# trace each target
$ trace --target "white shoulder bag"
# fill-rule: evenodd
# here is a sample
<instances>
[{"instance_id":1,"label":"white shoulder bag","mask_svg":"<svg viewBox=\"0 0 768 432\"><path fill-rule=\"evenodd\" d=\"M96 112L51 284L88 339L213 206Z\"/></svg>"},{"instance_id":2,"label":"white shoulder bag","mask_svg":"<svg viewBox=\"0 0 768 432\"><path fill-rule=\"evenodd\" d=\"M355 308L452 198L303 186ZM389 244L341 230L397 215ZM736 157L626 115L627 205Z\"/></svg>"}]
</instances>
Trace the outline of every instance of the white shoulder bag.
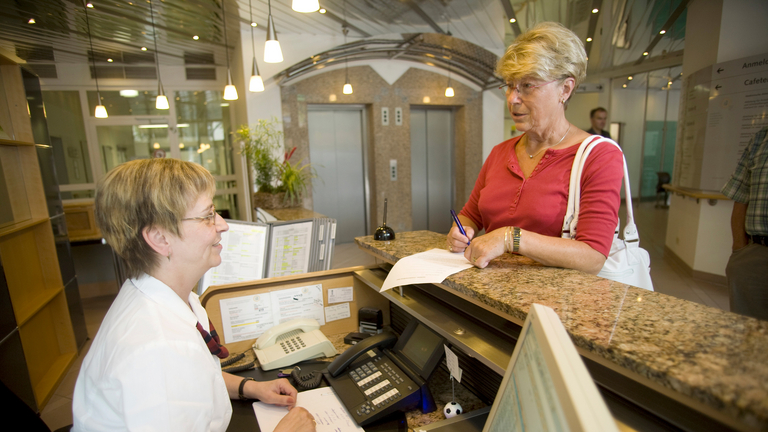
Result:
<instances>
[{"instance_id":1,"label":"white shoulder bag","mask_svg":"<svg viewBox=\"0 0 768 432\"><path fill-rule=\"evenodd\" d=\"M622 238L619 238L620 220L616 229L610 252L601 271L597 276L653 291L653 285L650 275L650 258L648 252L639 246L639 235L634 220L628 172L626 162L622 154L623 163L625 198L627 214L627 221ZM570 178L568 205L564 220L562 234L562 238L575 238L578 220L580 200L582 171L588 156L597 145L604 143L613 145L620 149L617 143L609 139L596 136L590 136L581 143L574 160Z\"/></svg>"}]
</instances>

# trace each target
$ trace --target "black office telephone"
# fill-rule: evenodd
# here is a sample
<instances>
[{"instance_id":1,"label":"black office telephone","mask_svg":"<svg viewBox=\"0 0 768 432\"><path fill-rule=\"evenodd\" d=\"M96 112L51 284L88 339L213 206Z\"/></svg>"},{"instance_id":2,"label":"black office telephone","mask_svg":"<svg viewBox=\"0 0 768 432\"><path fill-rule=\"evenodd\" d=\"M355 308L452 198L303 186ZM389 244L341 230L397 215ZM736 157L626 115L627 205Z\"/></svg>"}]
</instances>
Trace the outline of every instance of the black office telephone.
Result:
<instances>
[{"instance_id":1,"label":"black office telephone","mask_svg":"<svg viewBox=\"0 0 768 432\"><path fill-rule=\"evenodd\" d=\"M365 426L396 411L405 411L418 407L425 413L435 411L436 405L426 382L444 355L443 338L436 334L413 318L399 338L389 331L364 339L340 355L323 373L327 381L334 389L359 426Z\"/></svg>"}]
</instances>

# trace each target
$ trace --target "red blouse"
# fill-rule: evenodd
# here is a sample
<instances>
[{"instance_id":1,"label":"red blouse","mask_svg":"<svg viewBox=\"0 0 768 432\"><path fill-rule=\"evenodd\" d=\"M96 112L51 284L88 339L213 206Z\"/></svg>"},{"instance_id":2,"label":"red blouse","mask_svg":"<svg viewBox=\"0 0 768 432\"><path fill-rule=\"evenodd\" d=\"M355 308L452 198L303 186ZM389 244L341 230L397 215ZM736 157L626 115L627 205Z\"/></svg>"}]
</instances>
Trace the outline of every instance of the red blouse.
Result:
<instances>
[{"instance_id":1,"label":"red blouse","mask_svg":"<svg viewBox=\"0 0 768 432\"><path fill-rule=\"evenodd\" d=\"M528 179L524 177L514 150L521 137L515 137L494 147L482 168L469 199L460 213L488 232L507 226L518 226L526 230L553 237L560 237L567 204L571 169L579 144L563 149L547 149ZM612 145L604 144L596 146L588 157L583 170L579 220L576 239L586 243L599 252L608 256L617 224L623 173L622 151Z\"/></svg>"}]
</instances>

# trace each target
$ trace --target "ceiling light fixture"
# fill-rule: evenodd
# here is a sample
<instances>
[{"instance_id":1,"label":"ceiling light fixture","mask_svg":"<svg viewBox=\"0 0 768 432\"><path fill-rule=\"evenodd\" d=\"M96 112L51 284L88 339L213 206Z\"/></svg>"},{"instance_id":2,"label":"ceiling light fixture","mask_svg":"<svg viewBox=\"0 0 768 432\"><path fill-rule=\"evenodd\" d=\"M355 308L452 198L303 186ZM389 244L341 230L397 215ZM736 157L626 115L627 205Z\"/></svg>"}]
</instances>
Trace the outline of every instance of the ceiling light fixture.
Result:
<instances>
[{"instance_id":1,"label":"ceiling light fixture","mask_svg":"<svg viewBox=\"0 0 768 432\"><path fill-rule=\"evenodd\" d=\"M343 87L342 93L346 95L353 93L353 89L349 79L348 70L348 59L345 54L345 83ZM348 29L346 25L347 22L346 17L346 0L344 0L344 23L342 27L342 31L344 36L344 42L345 48L347 43L347 39Z\"/></svg>"},{"instance_id":2,"label":"ceiling light fixture","mask_svg":"<svg viewBox=\"0 0 768 432\"><path fill-rule=\"evenodd\" d=\"M197 40L195 41L199 40L199 36L197 35L193 35L193 40Z\"/></svg>"},{"instance_id":3,"label":"ceiling light fixture","mask_svg":"<svg viewBox=\"0 0 768 432\"><path fill-rule=\"evenodd\" d=\"M627 80L628 79L629 80L633 80L633 76L628 76Z\"/></svg>"},{"instance_id":4,"label":"ceiling light fixture","mask_svg":"<svg viewBox=\"0 0 768 432\"><path fill-rule=\"evenodd\" d=\"M648 56L649 54L649 52L645 51L644 53L643 51L643 56Z\"/></svg>"},{"instance_id":5,"label":"ceiling light fixture","mask_svg":"<svg viewBox=\"0 0 768 432\"><path fill-rule=\"evenodd\" d=\"M589 36L586 40L586 42L592 42L593 39L590 37Z\"/></svg>"},{"instance_id":6,"label":"ceiling light fixture","mask_svg":"<svg viewBox=\"0 0 768 432\"><path fill-rule=\"evenodd\" d=\"M255 42L253 29L254 27L252 12L252 5L251 0L249 0L249 6L250 20L252 24L251 28L252 50L253 56L252 75L250 79L249 86L249 92L263 92L265 89L262 77L261 78L257 63L255 49Z\"/></svg>"},{"instance_id":7,"label":"ceiling light fixture","mask_svg":"<svg viewBox=\"0 0 768 432\"><path fill-rule=\"evenodd\" d=\"M598 13L599 11L599 9L595 8L590 11L594 14Z\"/></svg>"},{"instance_id":8,"label":"ceiling light fixture","mask_svg":"<svg viewBox=\"0 0 768 432\"><path fill-rule=\"evenodd\" d=\"M28 21L28 24L35 24L36 22L34 18L30 18Z\"/></svg>"},{"instance_id":9,"label":"ceiling light fixture","mask_svg":"<svg viewBox=\"0 0 768 432\"><path fill-rule=\"evenodd\" d=\"M297 12L304 13L309 13L313 12L318 11L320 7L318 0L292 0L292 9Z\"/></svg>"},{"instance_id":10,"label":"ceiling light fixture","mask_svg":"<svg viewBox=\"0 0 768 432\"><path fill-rule=\"evenodd\" d=\"M112 58L108 58L107 61L107 62L112 63L113 61L113 59Z\"/></svg>"},{"instance_id":11,"label":"ceiling light fixture","mask_svg":"<svg viewBox=\"0 0 768 432\"><path fill-rule=\"evenodd\" d=\"M279 42L277 38L274 22L271 12L271 0L269 0L268 5L269 11L268 18L267 39L265 43L264 60L267 63L280 63L283 61L283 57Z\"/></svg>"},{"instance_id":12,"label":"ceiling light fixture","mask_svg":"<svg viewBox=\"0 0 768 432\"><path fill-rule=\"evenodd\" d=\"M509 20L510 23L515 23L516 21L516 19L514 18L512 18L510 19Z\"/></svg>"},{"instance_id":13,"label":"ceiling light fixture","mask_svg":"<svg viewBox=\"0 0 768 432\"><path fill-rule=\"evenodd\" d=\"M97 71L95 61L95 53L93 48L92 39L89 22L87 7L85 9L85 13L87 29L89 39L89 43L91 48L91 57L94 73L94 78L96 83L97 91L97 106L95 107L94 116L97 118L108 118L108 114L105 106L101 104L100 89L99 91L98 78Z\"/></svg>"},{"instance_id":14,"label":"ceiling light fixture","mask_svg":"<svg viewBox=\"0 0 768 432\"><path fill-rule=\"evenodd\" d=\"M89 1L86 5L86 7L91 8L93 8L94 7L92 3L90 2Z\"/></svg>"},{"instance_id":15,"label":"ceiling light fixture","mask_svg":"<svg viewBox=\"0 0 768 432\"><path fill-rule=\"evenodd\" d=\"M229 51L227 34L226 25L226 13L224 7L224 2L222 1L223 30L225 38L225 50L227 66L228 83L225 87L223 97L224 100L237 100L238 96L236 88L232 83L230 66L229 59Z\"/></svg>"},{"instance_id":16,"label":"ceiling light fixture","mask_svg":"<svg viewBox=\"0 0 768 432\"><path fill-rule=\"evenodd\" d=\"M169 109L169 103L164 91L162 84L161 79L159 64L159 55L157 45L157 34L154 21L153 9L151 0L149 0L150 11L151 17L151 21L153 33L153 38L155 55L157 76L158 80L158 88L156 102L156 109L161 110L165 110Z\"/></svg>"},{"instance_id":17,"label":"ceiling light fixture","mask_svg":"<svg viewBox=\"0 0 768 432\"><path fill-rule=\"evenodd\" d=\"M451 85L451 72L450 65L448 65L448 82L444 95L449 98L454 97L455 93L453 88ZM447 34L451 35L450 34L450 18L448 14L446 12L447 24Z\"/></svg>"},{"instance_id":18,"label":"ceiling light fixture","mask_svg":"<svg viewBox=\"0 0 768 432\"><path fill-rule=\"evenodd\" d=\"M141 47L141 51L147 51L147 48L145 47Z\"/></svg>"},{"instance_id":19,"label":"ceiling light fixture","mask_svg":"<svg viewBox=\"0 0 768 432\"><path fill-rule=\"evenodd\" d=\"M319 11L319 13L324 14L328 11L324 8L320 8Z\"/></svg>"},{"instance_id":20,"label":"ceiling light fixture","mask_svg":"<svg viewBox=\"0 0 768 432\"><path fill-rule=\"evenodd\" d=\"M120 90L119 93L121 97L130 98L138 97L139 93L137 90Z\"/></svg>"},{"instance_id":21,"label":"ceiling light fixture","mask_svg":"<svg viewBox=\"0 0 768 432\"><path fill-rule=\"evenodd\" d=\"M664 35L666 32L666 30L661 30L659 33L659 34Z\"/></svg>"}]
</instances>

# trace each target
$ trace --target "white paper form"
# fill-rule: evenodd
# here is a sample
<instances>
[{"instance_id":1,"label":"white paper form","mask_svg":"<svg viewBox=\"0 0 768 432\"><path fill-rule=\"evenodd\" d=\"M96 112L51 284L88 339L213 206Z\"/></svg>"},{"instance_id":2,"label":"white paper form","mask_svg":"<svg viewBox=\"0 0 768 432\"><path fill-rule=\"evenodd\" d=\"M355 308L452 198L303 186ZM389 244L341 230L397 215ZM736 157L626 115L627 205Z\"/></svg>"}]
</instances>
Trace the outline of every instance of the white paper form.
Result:
<instances>
[{"instance_id":1,"label":"white paper form","mask_svg":"<svg viewBox=\"0 0 768 432\"><path fill-rule=\"evenodd\" d=\"M341 288L336 288L328 289L328 303L330 304L344 302L349 302L353 301L353 287L343 287Z\"/></svg>"},{"instance_id":2,"label":"white paper form","mask_svg":"<svg viewBox=\"0 0 768 432\"><path fill-rule=\"evenodd\" d=\"M272 311L271 298L270 293L264 294L252 295L220 300L220 306L225 343L254 339L276 324Z\"/></svg>"},{"instance_id":3,"label":"white paper form","mask_svg":"<svg viewBox=\"0 0 768 432\"><path fill-rule=\"evenodd\" d=\"M306 273L308 269L311 246L313 221L306 221L308 222L272 226L271 250L272 254L268 271L268 277L275 277L295 274Z\"/></svg>"},{"instance_id":4,"label":"white paper form","mask_svg":"<svg viewBox=\"0 0 768 432\"><path fill-rule=\"evenodd\" d=\"M203 277L203 292L210 286L252 280L257 280L263 278L268 226L263 226L247 224L229 223L229 230L223 233L221 243L223 247L221 252L222 264L209 270Z\"/></svg>"},{"instance_id":5,"label":"white paper form","mask_svg":"<svg viewBox=\"0 0 768 432\"><path fill-rule=\"evenodd\" d=\"M356 424L336 394L330 386L298 393L296 406L305 408L312 414L316 422L316 432L363 432L363 428ZM261 402L254 402L253 407L261 432L273 432L277 425L288 412L288 408L271 405Z\"/></svg>"},{"instance_id":6,"label":"white paper form","mask_svg":"<svg viewBox=\"0 0 768 432\"><path fill-rule=\"evenodd\" d=\"M343 303L330 306L325 308L325 314L327 322L343 319L351 317L350 304L348 303Z\"/></svg>"},{"instance_id":7,"label":"white paper form","mask_svg":"<svg viewBox=\"0 0 768 432\"><path fill-rule=\"evenodd\" d=\"M277 317L275 325L297 318L312 318L317 320L320 325L325 325L324 310L323 293L321 284L307 286L294 288L271 292L273 310Z\"/></svg>"},{"instance_id":8,"label":"white paper form","mask_svg":"<svg viewBox=\"0 0 768 432\"><path fill-rule=\"evenodd\" d=\"M380 291L384 291L402 285L425 283L440 283L448 276L473 266L461 253L452 253L443 249L434 249L416 254L399 260L390 271Z\"/></svg>"}]
</instances>

